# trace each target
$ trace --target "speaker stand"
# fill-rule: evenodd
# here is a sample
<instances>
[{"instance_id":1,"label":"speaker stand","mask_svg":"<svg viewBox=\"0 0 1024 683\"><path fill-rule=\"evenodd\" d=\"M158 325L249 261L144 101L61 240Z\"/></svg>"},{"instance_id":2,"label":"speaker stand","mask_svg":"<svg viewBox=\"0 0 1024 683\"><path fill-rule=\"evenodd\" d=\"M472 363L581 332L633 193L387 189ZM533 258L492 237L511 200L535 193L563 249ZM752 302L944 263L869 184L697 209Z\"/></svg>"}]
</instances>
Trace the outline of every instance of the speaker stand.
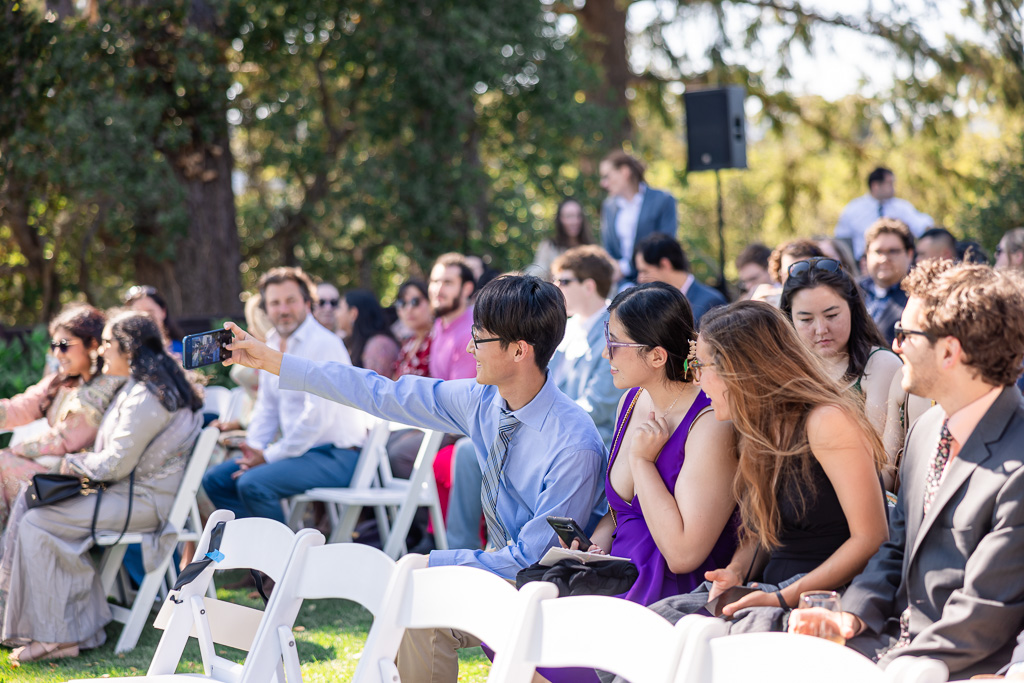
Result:
<instances>
[{"instance_id":1,"label":"speaker stand","mask_svg":"<svg viewBox=\"0 0 1024 683\"><path fill-rule=\"evenodd\" d=\"M719 275L717 287L728 300L729 296L726 279L724 271L725 267L725 247L724 228L723 205L723 195L719 169L715 169L715 173L717 196L717 225L719 248L719 255L718 262L720 275Z\"/></svg>"}]
</instances>

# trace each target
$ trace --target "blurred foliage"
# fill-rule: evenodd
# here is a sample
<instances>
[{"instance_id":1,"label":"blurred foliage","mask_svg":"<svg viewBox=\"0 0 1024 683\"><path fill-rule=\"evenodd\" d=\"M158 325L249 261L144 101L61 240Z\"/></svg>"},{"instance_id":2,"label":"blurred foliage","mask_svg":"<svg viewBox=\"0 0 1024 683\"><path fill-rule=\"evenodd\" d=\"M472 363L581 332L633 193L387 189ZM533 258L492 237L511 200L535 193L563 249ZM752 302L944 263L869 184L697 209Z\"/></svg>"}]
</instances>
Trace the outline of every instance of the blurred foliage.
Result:
<instances>
[{"instance_id":1,"label":"blurred foliage","mask_svg":"<svg viewBox=\"0 0 1024 683\"><path fill-rule=\"evenodd\" d=\"M603 194L597 186L596 162L633 126L625 147L649 162L650 184L670 190L680 199L680 233L703 279L715 276L717 252L714 176L686 173L681 130L683 88L741 83L749 90L750 170L722 172L728 257L754 238L771 244L795 235L829 234L844 203L864 192L864 178L874 165L888 165L898 174L898 193L962 236L978 237L990 250L1006 226L1021 225L1024 63L1020 48L1020 14L993 0L962 0L962 19L977 38L934 37L902 0L885 13L870 7L863 15L819 12L805 2L698 0L646 3L647 18L628 25L628 68L611 71L605 58L609 21L625 22L627 2L395 0L115 0L98 4L96 16L56 16L39 0L6 3L0 13L0 273L0 324L33 324L73 298L111 306L122 288L145 272L175 282L183 256L203 247L192 241L197 218L224 208L205 205L195 186L211 157L234 161L233 183L241 254L216 253L230 273L240 259L244 289L271 266L296 265L343 288L371 287L389 302L399 280L423 273L437 255L450 249L482 254L499 270L528 265L538 242L551 232L553 208L566 194L580 198L595 230ZM788 91L793 65L842 32L860 33L895 65L893 86L830 102ZM207 286L216 280L205 269L184 285ZM231 146L217 144L227 118ZM171 307L175 316L212 313ZM608 104L628 102L628 118ZM674 39L685 28L701 40Z\"/></svg>"},{"instance_id":2,"label":"blurred foliage","mask_svg":"<svg viewBox=\"0 0 1024 683\"><path fill-rule=\"evenodd\" d=\"M50 337L46 328L40 325L26 335L10 339L0 338L0 397L5 398L16 396L38 382L43 377L49 346Z\"/></svg>"}]
</instances>

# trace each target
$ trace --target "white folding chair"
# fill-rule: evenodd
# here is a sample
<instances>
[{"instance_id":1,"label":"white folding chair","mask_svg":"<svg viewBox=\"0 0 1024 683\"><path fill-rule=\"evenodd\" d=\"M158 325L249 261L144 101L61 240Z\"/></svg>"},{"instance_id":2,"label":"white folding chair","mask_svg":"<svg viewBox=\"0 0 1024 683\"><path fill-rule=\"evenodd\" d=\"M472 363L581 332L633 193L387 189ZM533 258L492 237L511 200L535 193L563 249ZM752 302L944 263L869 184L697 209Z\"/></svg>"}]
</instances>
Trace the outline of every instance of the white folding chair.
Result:
<instances>
[{"instance_id":1,"label":"white folding chair","mask_svg":"<svg viewBox=\"0 0 1024 683\"><path fill-rule=\"evenodd\" d=\"M394 583L404 580L411 568L426 567L428 557L421 555L407 555L401 571L392 559L379 550L363 544L331 544L308 548L300 566L291 565L282 583L275 587L272 604L268 607L265 628L253 646L251 665L259 669L272 668L282 661L288 683L300 683L302 679L298 653L292 627L303 601L311 599L343 599L359 603L375 616L371 634L380 622L376 618L381 614L388 596L394 594ZM368 680L379 680L379 666L357 668L355 681Z\"/></svg>"},{"instance_id":2,"label":"white folding chair","mask_svg":"<svg viewBox=\"0 0 1024 683\"><path fill-rule=\"evenodd\" d=\"M624 599L602 596L579 596L542 601L533 621L522 630L509 658L493 666L490 680L505 683L530 683L536 668L584 667L601 669L623 677L633 683L674 683L682 680L685 673L680 666L685 648L702 649L713 638L724 634L727 628L724 621L693 615L683 618L674 626L650 609Z\"/></svg>"},{"instance_id":3,"label":"white folding chair","mask_svg":"<svg viewBox=\"0 0 1024 683\"><path fill-rule=\"evenodd\" d=\"M225 387L213 385L204 387L204 399L203 412L215 414L219 416L226 416L231 400L231 390Z\"/></svg>"},{"instance_id":4,"label":"white folding chair","mask_svg":"<svg viewBox=\"0 0 1024 683\"><path fill-rule=\"evenodd\" d=\"M298 502L319 501L338 506L339 516L328 542L350 542L363 507L374 507L385 553L396 560L406 552L405 540L419 506L429 507L436 549L447 549L447 540L433 468L433 462L445 433L439 431L423 430L424 434L409 480L393 478L386 450L387 437L392 429L420 429L392 422L382 433L375 427L364 449L365 457L361 457L351 486L344 488L314 488L293 499ZM386 509L391 512L391 520L382 512Z\"/></svg>"},{"instance_id":5,"label":"white folding chair","mask_svg":"<svg viewBox=\"0 0 1024 683\"><path fill-rule=\"evenodd\" d=\"M178 530L178 541L198 540L202 527L196 502L196 495L216 444L219 432L211 427L202 431L194 446L167 519L169 525ZM128 608L115 605L111 605L114 620L125 624L115 648L116 653L127 652L134 648L165 579L173 581L176 574L172 567L173 551L165 557L160 559L155 569L146 574ZM100 563L101 584L109 595L113 590L128 545L142 542L142 533L127 533L118 540L120 534L116 532L98 532L96 536L97 546L108 546Z\"/></svg>"},{"instance_id":6,"label":"white folding chair","mask_svg":"<svg viewBox=\"0 0 1024 683\"><path fill-rule=\"evenodd\" d=\"M324 536L312 528L293 533L288 527L273 520L258 518L234 520L231 511L217 510L210 517L198 545L196 558L204 558L210 551L211 535L220 523L224 524L216 558L191 581L169 595L154 625L164 631L145 677L130 677L103 680L165 682L194 680L198 679L228 683L284 683L283 667L280 660L268 666L254 666L256 651L253 647L260 639L282 584L288 585L286 578L293 563L300 563L308 549L324 544ZM227 569L256 569L271 577L277 584L265 612L205 596L215 571ZM204 675L174 674L189 637L195 637L199 642L204 669ZM249 651L243 663L228 660L216 653L215 644Z\"/></svg>"},{"instance_id":7,"label":"white folding chair","mask_svg":"<svg viewBox=\"0 0 1024 683\"><path fill-rule=\"evenodd\" d=\"M904 661L897 660L884 671L869 659L846 647L821 638L785 633L756 633L731 635L711 640L702 661L683 661L680 667L688 673L686 681L694 683L732 683L743 680L756 680L762 683L871 683L947 683L948 670L945 664L937 660L910 656Z\"/></svg>"},{"instance_id":8,"label":"white folding chair","mask_svg":"<svg viewBox=\"0 0 1024 683\"><path fill-rule=\"evenodd\" d=\"M220 413L220 420L223 422L232 421L236 421L241 418L246 396L246 389L242 387L235 387L230 390L230 397L224 412Z\"/></svg>"},{"instance_id":9,"label":"white folding chair","mask_svg":"<svg viewBox=\"0 0 1024 683\"><path fill-rule=\"evenodd\" d=\"M398 571L382 610L375 620L358 665L355 678L358 682L391 683L399 680L395 660L402 637L407 629L450 628L474 634L496 652L490 680L497 681L493 673L509 670L506 660L515 655L513 647L521 630L536 621L536 613L540 604L557 597L557 589L554 584L546 582L530 582L518 591L507 581L483 569L462 566L420 567L419 555L407 555L398 562Z\"/></svg>"}]
</instances>

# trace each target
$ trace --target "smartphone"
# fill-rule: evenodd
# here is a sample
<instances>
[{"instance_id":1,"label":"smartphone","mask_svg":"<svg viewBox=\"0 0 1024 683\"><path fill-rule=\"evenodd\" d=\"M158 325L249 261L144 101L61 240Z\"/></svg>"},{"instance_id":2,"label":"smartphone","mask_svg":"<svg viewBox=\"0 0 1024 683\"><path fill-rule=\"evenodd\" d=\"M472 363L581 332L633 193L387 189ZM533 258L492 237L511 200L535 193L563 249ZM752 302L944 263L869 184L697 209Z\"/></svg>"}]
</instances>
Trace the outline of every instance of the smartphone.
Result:
<instances>
[{"instance_id":1,"label":"smartphone","mask_svg":"<svg viewBox=\"0 0 1024 683\"><path fill-rule=\"evenodd\" d=\"M720 617L724 617L722 610L723 607L736 601L746 595L757 591L758 589L741 586L733 586L725 591L715 598L709 601L698 613L702 613L708 616Z\"/></svg>"},{"instance_id":2,"label":"smartphone","mask_svg":"<svg viewBox=\"0 0 1024 683\"><path fill-rule=\"evenodd\" d=\"M570 549L574 539L579 539L579 549L585 551L589 549L592 543L585 533L573 518L549 516L546 519L558 536Z\"/></svg>"},{"instance_id":3,"label":"smartphone","mask_svg":"<svg viewBox=\"0 0 1024 683\"><path fill-rule=\"evenodd\" d=\"M186 336L183 341L184 353L183 364L185 369L191 369L219 362L231 356L231 352L225 347L232 342L233 335L230 330L222 329L217 329L201 333Z\"/></svg>"}]
</instances>

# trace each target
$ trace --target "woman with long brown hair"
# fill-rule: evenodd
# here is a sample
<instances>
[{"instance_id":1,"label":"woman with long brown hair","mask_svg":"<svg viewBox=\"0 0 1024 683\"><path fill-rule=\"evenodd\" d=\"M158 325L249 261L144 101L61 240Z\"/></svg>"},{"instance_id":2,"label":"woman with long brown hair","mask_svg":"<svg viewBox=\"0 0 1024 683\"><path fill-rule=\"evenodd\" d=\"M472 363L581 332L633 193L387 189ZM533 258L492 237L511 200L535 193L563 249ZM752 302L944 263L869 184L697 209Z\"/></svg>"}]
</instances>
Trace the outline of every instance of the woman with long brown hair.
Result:
<instances>
[{"instance_id":1,"label":"woman with long brown hair","mask_svg":"<svg viewBox=\"0 0 1024 683\"><path fill-rule=\"evenodd\" d=\"M739 436L739 466L733 489L741 512L740 544L728 566L704 574L709 583L693 593L657 602L653 608L674 621L728 589L746 584L756 590L723 607L730 616L740 609L754 607L775 608L773 613L751 610L732 623L748 622L741 630L782 629L785 611L796 606L801 593L810 590L834 590L848 584L887 537L885 506L879 474L885 461L881 441L861 409L845 389L828 376L819 360L807 349L782 313L765 303L746 301L710 311L702 322L696 350L697 379L719 420L731 420Z\"/></svg>"}]
</instances>

